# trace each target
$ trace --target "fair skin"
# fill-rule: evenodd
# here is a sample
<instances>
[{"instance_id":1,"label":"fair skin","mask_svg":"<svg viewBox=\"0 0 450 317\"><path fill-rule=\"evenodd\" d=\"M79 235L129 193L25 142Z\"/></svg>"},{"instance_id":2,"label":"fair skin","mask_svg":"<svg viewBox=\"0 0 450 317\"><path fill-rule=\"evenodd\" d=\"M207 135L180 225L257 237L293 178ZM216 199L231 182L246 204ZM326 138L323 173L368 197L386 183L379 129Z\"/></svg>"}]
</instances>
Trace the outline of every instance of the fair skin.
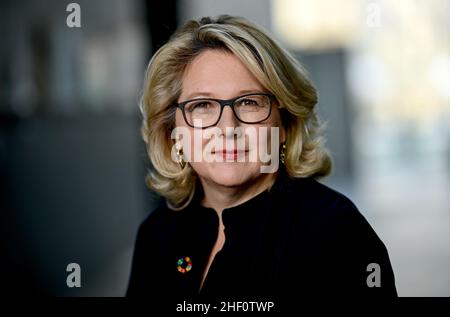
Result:
<instances>
[{"instance_id":1,"label":"fair skin","mask_svg":"<svg viewBox=\"0 0 450 317\"><path fill-rule=\"evenodd\" d=\"M270 187L276 179L276 173L261 173L260 168L263 163L258 161L254 162L238 162L233 160L224 162L189 162L198 175L204 191L205 195L202 201L203 206L213 208L217 213L220 219L217 239L204 272L201 287L202 287L215 256L222 248L225 242L224 225L222 219L222 210L242 204ZM233 54L218 50L206 50L194 59L187 67L184 74L181 94L178 100L180 102L196 98L206 98L231 99L249 93L263 93L268 92L239 59ZM285 142L285 132L282 126L280 113L278 107L273 106L271 116L266 120L257 124L246 124L237 120L230 107L225 107L217 126L222 131L221 136L225 148L227 139L240 137L233 134L227 136L226 127L240 127L244 128L253 127L280 127L280 142ZM195 129L188 126L183 117L181 110L177 108L176 115L176 126L191 129L193 133ZM252 149L258 149L248 144L249 140L246 144L246 150L242 155L249 156ZM205 146L210 140L203 140Z\"/></svg>"}]
</instances>

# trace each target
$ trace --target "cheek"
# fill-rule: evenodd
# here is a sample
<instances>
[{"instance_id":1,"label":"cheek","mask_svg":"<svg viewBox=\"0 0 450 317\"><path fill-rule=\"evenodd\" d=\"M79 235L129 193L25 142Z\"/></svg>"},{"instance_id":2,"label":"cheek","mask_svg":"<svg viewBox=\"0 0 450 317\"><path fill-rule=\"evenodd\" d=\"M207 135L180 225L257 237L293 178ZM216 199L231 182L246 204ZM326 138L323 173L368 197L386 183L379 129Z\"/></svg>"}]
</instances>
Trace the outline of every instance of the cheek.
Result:
<instances>
[{"instance_id":1,"label":"cheek","mask_svg":"<svg viewBox=\"0 0 450 317\"><path fill-rule=\"evenodd\" d=\"M279 127L279 139L281 143L285 142L286 138L286 133L283 124L280 111L281 110L277 109L276 110L274 113L274 121L272 125L275 126Z\"/></svg>"},{"instance_id":2,"label":"cheek","mask_svg":"<svg viewBox=\"0 0 450 317\"><path fill-rule=\"evenodd\" d=\"M258 125L256 128L257 135L257 139L250 140L250 148L257 149L259 153L265 153L269 154L273 151L278 153L279 144L284 141L284 129L281 124L281 121L279 117L271 116L271 120L262 125Z\"/></svg>"},{"instance_id":3,"label":"cheek","mask_svg":"<svg viewBox=\"0 0 450 317\"><path fill-rule=\"evenodd\" d=\"M182 147L185 159L185 161L191 161L193 157L194 150L193 149L194 144L193 139L194 133L194 129L187 125L180 111L177 109L175 116L175 127L176 131L171 131L172 141L178 143Z\"/></svg>"},{"instance_id":4,"label":"cheek","mask_svg":"<svg viewBox=\"0 0 450 317\"><path fill-rule=\"evenodd\" d=\"M281 114L279 109L277 108L273 110L272 113L271 117L269 118L268 125L275 127L280 127L281 130L282 125Z\"/></svg>"},{"instance_id":5,"label":"cheek","mask_svg":"<svg viewBox=\"0 0 450 317\"><path fill-rule=\"evenodd\" d=\"M175 113L175 126L186 126L186 124L180 109L177 109Z\"/></svg>"}]
</instances>

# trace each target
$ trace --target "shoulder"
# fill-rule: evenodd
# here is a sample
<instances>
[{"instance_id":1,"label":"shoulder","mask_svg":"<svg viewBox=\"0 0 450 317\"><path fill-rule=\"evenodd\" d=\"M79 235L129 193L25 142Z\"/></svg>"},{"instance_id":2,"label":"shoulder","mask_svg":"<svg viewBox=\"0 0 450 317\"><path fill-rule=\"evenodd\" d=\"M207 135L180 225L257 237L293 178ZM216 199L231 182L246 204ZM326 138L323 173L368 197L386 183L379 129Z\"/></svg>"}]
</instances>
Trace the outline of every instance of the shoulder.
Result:
<instances>
[{"instance_id":1,"label":"shoulder","mask_svg":"<svg viewBox=\"0 0 450 317\"><path fill-rule=\"evenodd\" d=\"M321 216L330 217L338 216L347 217L356 216L360 214L356 206L348 197L334 189L320 182L313 178L298 178L288 177L284 185L284 189L280 192L284 193L285 199L292 205L307 209L321 214Z\"/></svg>"},{"instance_id":2,"label":"shoulder","mask_svg":"<svg viewBox=\"0 0 450 317\"><path fill-rule=\"evenodd\" d=\"M144 240L148 242L153 241L159 241L165 237L169 237L176 229L177 224L182 215L183 211L174 211L169 209L165 204L161 204L154 209L145 219L141 224L138 231L138 240Z\"/></svg>"},{"instance_id":3,"label":"shoulder","mask_svg":"<svg viewBox=\"0 0 450 317\"><path fill-rule=\"evenodd\" d=\"M165 257L174 231L177 217L175 217L172 211L168 209L164 204L154 209L141 224L138 231L135 243L134 253L132 261L132 268L127 292L127 296L140 296L150 294L153 290L148 285L148 280L152 280L156 285L163 282L154 276L154 272L160 272L164 270L161 259ZM160 261L154 261L156 257Z\"/></svg>"},{"instance_id":4,"label":"shoulder","mask_svg":"<svg viewBox=\"0 0 450 317\"><path fill-rule=\"evenodd\" d=\"M333 294L350 294L358 296L375 295L395 297L396 293L394 275L387 250L383 242L353 202L345 195L311 178L291 178L285 181L285 189L279 193L286 203L283 209L284 227L288 227L286 250L290 262L297 263L304 262L307 270L313 278L312 285L327 285L323 289L319 287L318 291L322 294L326 292ZM368 288L367 279L374 265L376 265L378 272L382 272L381 278L383 287ZM328 276L325 272L330 272L331 267L333 272L340 272L332 277L336 284L330 286Z\"/></svg>"},{"instance_id":5,"label":"shoulder","mask_svg":"<svg viewBox=\"0 0 450 317\"><path fill-rule=\"evenodd\" d=\"M312 178L291 178L289 177L284 185L286 189L281 192L282 198L286 202L284 210L293 221L293 225L300 226L304 229L331 239L336 239L336 238L349 240L360 239L365 239L376 243L381 242L373 229L364 216L350 198L334 189Z\"/></svg>"}]
</instances>

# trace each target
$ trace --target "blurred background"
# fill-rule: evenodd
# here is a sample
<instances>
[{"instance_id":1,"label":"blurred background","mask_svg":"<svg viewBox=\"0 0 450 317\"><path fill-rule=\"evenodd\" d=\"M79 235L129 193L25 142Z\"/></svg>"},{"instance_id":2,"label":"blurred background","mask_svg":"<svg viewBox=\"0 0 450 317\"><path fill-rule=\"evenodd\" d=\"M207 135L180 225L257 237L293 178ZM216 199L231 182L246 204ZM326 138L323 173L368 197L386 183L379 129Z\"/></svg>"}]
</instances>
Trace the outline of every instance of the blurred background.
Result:
<instances>
[{"instance_id":1,"label":"blurred background","mask_svg":"<svg viewBox=\"0 0 450 317\"><path fill-rule=\"evenodd\" d=\"M62 296L123 296L127 286L136 232L140 222L162 201L146 188L144 178L148 165L144 145L139 135L140 119L138 103L145 68L153 52L159 48L176 28L189 19L226 13L247 17L263 27L304 64L319 90L320 101L318 111L327 125L327 144L334 158L333 175L321 181L351 198L388 247L400 296L450 296L450 0L213 0L168 0L157 3L140 0L113 0L77 1L81 10L81 27L69 27L66 22L68 1L46 0L2 0L0 6L0 221L2 291L8 294L38 294ZM66 266L74 261L81 266L81 288L68 288Z\"/></svg>"}]
</instances>

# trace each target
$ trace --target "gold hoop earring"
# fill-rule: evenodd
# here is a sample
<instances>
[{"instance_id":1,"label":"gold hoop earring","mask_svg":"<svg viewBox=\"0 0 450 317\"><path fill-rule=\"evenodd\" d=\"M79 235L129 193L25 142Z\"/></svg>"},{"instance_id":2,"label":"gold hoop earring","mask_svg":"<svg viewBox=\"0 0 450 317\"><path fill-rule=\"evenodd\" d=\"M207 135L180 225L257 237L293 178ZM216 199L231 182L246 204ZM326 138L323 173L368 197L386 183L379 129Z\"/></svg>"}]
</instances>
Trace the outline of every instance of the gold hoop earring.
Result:
<instances>
[{"instance_id":1,"label":"gold hoop earring","mask_svg":"<svg viewBox=\"0 0 450 317\"><path fill-rule=\"evenodd\" d=\"M286 150L286 146L287 145L283 144L280 152L280 159L281 163L285 164L283 163L285 163L286 152L285 154Z\"/></svg>"},{"instance_id":2,"label":"gold hoop earring","mask_svg":"<svg viewBox=\"0 0 450 317\"><path fill-rule=\"evenodd\" d=\"M186 165L186 163L183 158L183 151L181 147L180 149L178 149L176 154L177 156L177 161L179 164L182 170L183 169L184 169Z\"/></svg>"}]
</instances>

